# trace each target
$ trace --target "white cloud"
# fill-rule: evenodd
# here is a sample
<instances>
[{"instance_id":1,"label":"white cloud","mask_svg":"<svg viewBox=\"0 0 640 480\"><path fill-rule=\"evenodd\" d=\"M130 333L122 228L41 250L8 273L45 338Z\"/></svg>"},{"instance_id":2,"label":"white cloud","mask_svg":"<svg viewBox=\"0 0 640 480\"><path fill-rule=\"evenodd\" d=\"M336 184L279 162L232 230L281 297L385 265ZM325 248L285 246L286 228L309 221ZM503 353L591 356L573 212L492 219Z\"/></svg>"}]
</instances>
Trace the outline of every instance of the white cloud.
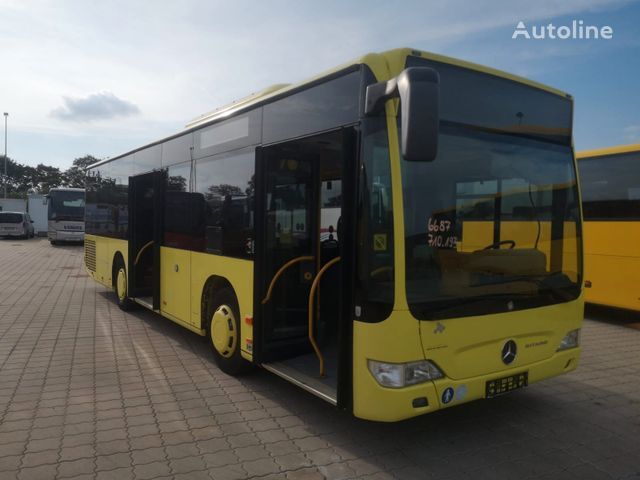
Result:
<instances>
[{"instance_id":1,"label":"white cloud","mask_svg":"<svg viewBox=\"0 0 640 480\"><path fill-rule=\"evenodd\" d=\"M133 103L119 98L110 92L101 92L88 95L87 97L79 98L63 97L63 101L64 105L51 111L50 115L55 118L65 121L85 122L90 121L132 116L140 113L140 109Z\"/></svg>"}]
</instances>

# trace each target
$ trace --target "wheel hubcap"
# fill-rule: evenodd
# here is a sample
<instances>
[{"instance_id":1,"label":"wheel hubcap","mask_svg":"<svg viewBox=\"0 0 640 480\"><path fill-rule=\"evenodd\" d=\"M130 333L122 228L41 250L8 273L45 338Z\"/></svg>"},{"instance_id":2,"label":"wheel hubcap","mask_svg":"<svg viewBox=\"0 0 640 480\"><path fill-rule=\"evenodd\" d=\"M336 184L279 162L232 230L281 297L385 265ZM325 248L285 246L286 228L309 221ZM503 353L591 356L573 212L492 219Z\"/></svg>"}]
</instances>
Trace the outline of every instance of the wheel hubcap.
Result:
<instances>
[{"instance_id":1,"label":"wheel hubcap","mask_svg":"<svg viewBox=\"0 0 640 480\"><path fill-rule=\"evenodd\" d=\"M212 343L217 352L224 357L228 358L232 356L235 350L237 341L237 334L235 324L235 320L231 308L226 305L221 305L215 312L212 318L210 333Z\"/></svg>"},{"instance_id":2,"label":"wheel hubcap","mask_svg":"<svg viewBox=\"0 0 640 480\"><path fill-rule=\"evenodd\" d=\"M124 268L120 268L118 272L116 284L118 298L123 301L126 297L126 273Z\"/></svg>"}]
</instances>

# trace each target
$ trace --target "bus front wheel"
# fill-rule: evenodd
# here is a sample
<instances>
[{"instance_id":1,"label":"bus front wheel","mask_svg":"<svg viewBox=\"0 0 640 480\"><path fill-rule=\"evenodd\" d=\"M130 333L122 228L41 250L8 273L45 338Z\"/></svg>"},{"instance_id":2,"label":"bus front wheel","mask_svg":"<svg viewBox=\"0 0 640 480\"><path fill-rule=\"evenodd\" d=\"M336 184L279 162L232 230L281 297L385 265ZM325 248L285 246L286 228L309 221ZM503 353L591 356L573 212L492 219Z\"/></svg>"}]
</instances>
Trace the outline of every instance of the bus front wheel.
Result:
<instances>
[{"instance_id":1,"label":"bus front wheel","mask_svg":"<svg viewBox=\"0 0 640 480\"><path fill-rule=\"evenodd\" d=\"M115 274L114 283L114 288L117 298L119 308L125 311L131 310L133 306L133 302L128 298L127 285L127 277L126 268L122 260L118 258L114 270Z\"/></svg>"},{"instance_id":2,"label":"bus front wheel","mask_svg":"<svg viewBox=\"0 0 640 480\"><path fill-rule=\"evenodd\" d=\"M233 376L242 374L250 369L250 363L241 356L240 349L240 331L239 310L236 298L232 290L225 287L215 294L211 302L212 310L206 329L208 342L211 348L217 365L224 372Z\"/></svg>"}]
</instances>

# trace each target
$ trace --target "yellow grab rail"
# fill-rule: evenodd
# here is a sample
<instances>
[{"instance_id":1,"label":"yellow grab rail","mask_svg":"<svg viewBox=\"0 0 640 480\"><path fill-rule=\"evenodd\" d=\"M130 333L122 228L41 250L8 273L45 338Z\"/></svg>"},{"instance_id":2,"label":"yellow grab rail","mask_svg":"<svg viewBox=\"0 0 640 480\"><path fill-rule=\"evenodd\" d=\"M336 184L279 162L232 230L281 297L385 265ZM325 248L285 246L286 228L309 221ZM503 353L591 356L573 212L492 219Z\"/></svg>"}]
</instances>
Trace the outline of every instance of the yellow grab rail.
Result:
<instances>
[{"instance_id":1,"label":"yellow grab rail","mask_svg":"<svg viewBox=\"0 0 640 480\"><path fill-rule=\"evenodd\" d=\"M135 259L134 264L135 265L137 265L140 258L143 252L155 242L152 240L148 242L139 250L139 251Z\"/></svg>"},{"instance_id":2,"label":"yellow grab rail","mask_svg":"<svg viewBox=\"0 0 640 480\"><path fill-rule=\"evenodd\" d=\"M327 270L341 259L340 257L335 257L324 265L318 272L312 284L309 295L308 306L308 337L320 362L320 376L325 377L324 359L316 342L313 333L314 329L313 314L313 307L314 297L321 278L325 272Z\"/></svg>"},{"instance_id":3,"label":"yellow grab rail","mask_svg":"<svg viewBox=\"0 0 640 480\"><path fill-rule=\"evenodd\" d=\"M261 303L264 305L270 300L272 293L274 287L276 282L285 270L291 266L297 263L305 261L310 261L314 260L315 256L301 256L293 259L285 263L274 275L268 288L267 293Z\"/></svg>"},{"instance_id":4,"label":"yellow grab rail","mask_svg":"<svg viewBox=\"0 0 640 480\"><path fill-rule=\"evenodd\" d=\"M370 272L370 277L374 277L382 273L386 273L394 271L393 270L393 268L389 266L382 266Z\"/></svg>"}]
</instances>

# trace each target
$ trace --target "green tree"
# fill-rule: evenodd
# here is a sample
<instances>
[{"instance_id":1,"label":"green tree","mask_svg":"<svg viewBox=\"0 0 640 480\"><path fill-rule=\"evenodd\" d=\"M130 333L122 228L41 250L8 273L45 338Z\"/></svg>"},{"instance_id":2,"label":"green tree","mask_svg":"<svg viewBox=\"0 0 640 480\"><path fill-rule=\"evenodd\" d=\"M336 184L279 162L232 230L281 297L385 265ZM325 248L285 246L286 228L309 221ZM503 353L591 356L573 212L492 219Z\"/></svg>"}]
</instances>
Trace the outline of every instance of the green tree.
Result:
<instances>
[{"instance_id":1,"label":"green tree","mask_svg":"<svg viewBox=\"0 0 640 480\"><path fill-rule=\"evenodd\" d=\"M35 179L38 191L42 193L48 193L50 189L61 186L63 181L63 175L59 168L45 165L39 163L36 167L36 174Z\"/></svg>"},{"instance_id":2,"label":"green tree","mask_svg":"<svg viewBox=\"0 0 640 480\"><path fill-rule=\"evenodd\" d=\"M168 189L172 191L181 191L185 192L187 189L186 187L187 183L187 179L183 176L168 176Z\"/></svg>"},{"instance_id":3,"label":"green tree","mask_svg":"<svg viewBox=\"0 0 640 480\"><path fill-rule=\"evenodd\" d=\"M240 187L234 185L224 184L218 185L212 185L208 187L207 191L209 199L215 196L223 196L221 197L243 195L243 192Z\"/></svg>"},{"instance_id":4,"label":"green tree","mask_svg":"<svg viewBox=\"0 0 640 480\"><path fill-rule=\"evenodd\" d=\"M4 158L1 159L0 166L0 184L2 191L6 182L8 197L17 198L24 198L29 189L35 188L35 183L36 169L29 166L20 164L7 156L7 177L4 176Z\"/></svg>"},{"instance_id":5,"label":"green tree","mask_svg":"<svg viewBox=\"0 0 640 480\"><path fill-rule=\"evenodd\" d=\"M100 160L91 155L86 155L86 156L74 159L71 167L63 173L63 180L64 186L80 188L84 188L85 184L85 168L90 165L99 161Z\"/></svg>"}]
</instances>

